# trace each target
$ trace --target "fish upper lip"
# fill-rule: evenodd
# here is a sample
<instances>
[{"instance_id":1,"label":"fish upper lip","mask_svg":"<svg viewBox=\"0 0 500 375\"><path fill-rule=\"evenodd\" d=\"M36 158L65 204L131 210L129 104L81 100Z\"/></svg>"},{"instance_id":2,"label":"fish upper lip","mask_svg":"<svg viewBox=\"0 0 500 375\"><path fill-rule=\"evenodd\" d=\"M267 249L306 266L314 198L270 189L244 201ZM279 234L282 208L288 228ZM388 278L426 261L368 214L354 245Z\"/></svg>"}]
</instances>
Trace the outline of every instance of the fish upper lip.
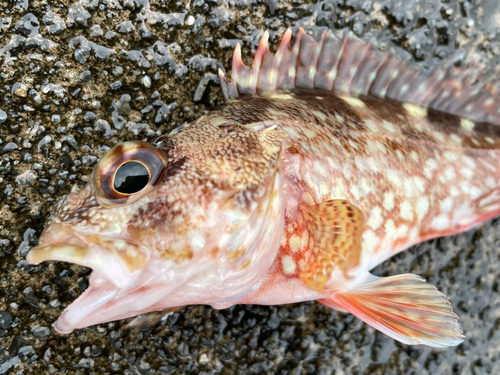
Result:
<instances>
[{"instance_id":1,"label":"fish upper lip","mask_svg":"<svg viewBox=\"0 0 500 375\"><path fill-rule=\"evenodd\" d=\"M117 252L111 251L94 240L91 236L74 230L63 224L57 223L51 223L42 234L39 241L39 245L29 251L26 257L28 264L36 265L42 262L50 260L68 262L90 268L104 279L106 279L119 288L123 288L130 284L141 271L141 266L136 269L131 269L123 258L119 256Z\"/></svg>"},{"instance_id":2,"label":"fish upper lip","mask_svg":"<svg viewBox=\"0 0 500 375\"><path fill-rule=\"evenodd\" d=\"M51 223L43 232L40 238L37 246L30 250L26 257L28 264L36 265L47 260L56 260L65 261L85 266L83 261L90 245L85 239L70 228L62 224L56 223Z\"/></svg>"}]
</instances>

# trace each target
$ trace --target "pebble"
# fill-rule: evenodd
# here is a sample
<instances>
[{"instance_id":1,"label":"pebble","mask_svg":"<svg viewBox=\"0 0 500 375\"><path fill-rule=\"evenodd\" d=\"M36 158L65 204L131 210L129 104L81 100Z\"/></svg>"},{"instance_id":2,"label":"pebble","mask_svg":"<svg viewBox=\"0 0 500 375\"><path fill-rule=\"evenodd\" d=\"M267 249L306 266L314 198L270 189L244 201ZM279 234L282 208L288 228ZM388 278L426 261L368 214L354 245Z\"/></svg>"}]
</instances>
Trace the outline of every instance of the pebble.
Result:
<instances>
[{"instance_id":1,"label":"pebble","mask_svg":"<svg viewBox=\"0 0 500 375\"><path fill-rule=\"evenodd\" d=\"M8 329L12 323L13 319L13 317L11 313L7 311L0 311L0 328L4 329Z\"/></svg>"},{"instance_id":2,"label":"pebble","mask_svg":"<svg viewBox=\"0 0 500 375\"><path fill-rule=\"evenodd\" d=\"M18 82L16 82L12 87L12 93L17 96L20 97L24 98L28 96L28 88L25 84Z\"/></svg>"},{"instance_id":3,"label":"pebble","mask_svg":"<svg viewBox=\"0 0 500 375\"><path fill-rule=\"evenodd\" d=\"M48 337L50 333L50 328L42 326L38 326L32 329L32 331L33 335L38 338L43 338L41 339Z\"/></svg>"},{"instance_id":4,"label":"pebble","mask_svg":"<svg viewBox=\"0 0 500 375\"><path fill-rule=\"evenodd\" d=\"M144 87L149 89L151 87L152 81L150 77L146 75L142 78L141 82Z\"/></svg>"},{"instance_id":5,"label":"pebble","mask_svg":"<svg viewBox=\"0 0 500 375\"><path fill-rule=\"evenodd\" d=\"M1 109L0 110L0 124L2 124L6 122L8 118L8 116L6 112Z\"/></svg>"},{"instance_id":6,"label":"pebble","mask_svg":"<svg viewBox=\"0 0 500 375\"><path fill-rule=\"evenodd\" d=\"M22 17L16 22L15 29L22 34L27 37L33 37L39 33L39 22L36 16L31 13L28 13Z\"/></svg>"},{"instance_id":7,"label":"pebble","mask_svg":"<svg viewBox=\"0 0 500 375\"><path fill-rule=\"evenodd\" d=\"M51 122L56 125L60 123L61 122L61 118L59 114L55 114L51 116Z\"/></svg>"},{"instance_id":8,"label":"pebble","mask_svg":"<svg viewBox=\"0 0 500 375\"><path fill-rule=\"evenodd\" d=\"M116 81L114 82L110 85L110 87L111 89L115 91L116 91L122 88L123 85L121 81Z\"/></svg>"},{"instance_id":9,"label":"pebble","mask_svg":"<svg viewBox=\"0 0 500 375\"><path fill-rule=\"evenodd\" d=\"M55 309L59 309L61 305L61 302L57 299L53 299L55 300L51 300L48 305L50 305L48 306Z\"/></svg>"},{"instance_id":10,"label":"pebble","mask_svg":"<svg viewBox=\"0 0 500 375\"><path fill-rule=\"evenodd\" d=\"M91 17L91 14L83 7L81 3L77 2L72 4L68 12L68 19L82 26L88 27L88 21Z\"/></svg>"},{"instance_id":11,"label":"pebble","mask_svg":"<svg viewBox=\"0 0 500 375\"><path fill-rule=\"evenodd\" d=\"M113 69L112 74L117 77L123 74L124 70L121 66L115 66Z\"/></svg>"},{"instance_id":12,"label":"pebble","mask_svg":"<svg viewBox=\"0 0 500 375\"><path fill-rule=\"evenodd\" d=\"M76 150L80 149L79 148L79 144L78 143L73 135L70 134L64 137L64 141L66 142L72 147Z\"/></svg>"},{"instance_id":13,"label":"pebble","mask_svg":"<svg viewBox=\"0 0 500 375\"><path fill-rule=\"evenodd\" d=\"M66 24L64 20L56 13L52 11L47 11L43 17L43 21L44 23L48 28L48 32L51 34L59 34L63 32L66 28Z\"/></svg>"},{"instance_id":14,"label":"pebble","mask_svg":"<svg viewBox=\"0 0 500 375\"><path fill-rule=\"evenodd\" d=\"M4 145L0 145L0 155L8 153L14 151L18 149L18 146L13 142L9 142Z\"/></svg>"},{"instance_id":15,"label":"pebble","mask_svg":"<svg viewBox=\"0 0 500 375\"><path fill-rule=\"evenodd\" d=\"M81 81L86 82L87 82L91 79L92 75L90 71L88 70L86 70L80 73L80 77Z\"/></svg>"}]
</instances>

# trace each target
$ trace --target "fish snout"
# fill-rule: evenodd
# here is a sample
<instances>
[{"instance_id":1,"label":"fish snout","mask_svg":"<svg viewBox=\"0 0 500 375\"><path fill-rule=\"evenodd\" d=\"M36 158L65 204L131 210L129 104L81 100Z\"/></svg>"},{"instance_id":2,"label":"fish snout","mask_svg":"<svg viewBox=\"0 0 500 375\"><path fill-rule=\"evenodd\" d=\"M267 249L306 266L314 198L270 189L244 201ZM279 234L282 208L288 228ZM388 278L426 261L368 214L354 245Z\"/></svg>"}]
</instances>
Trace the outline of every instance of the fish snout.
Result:
<instances>
[{"instance_id":1,"label":"fish snout","mask_svg":"<svg viewBox=\"0 0 500 375\"><path fill-rule=\"evenodd\" d=\"M45 229L40 237L38 246L30 250L26 257L28 264L36 265L48 260L67 262L87 267L120 288L126 287L135 279L147 262L150 253L139 244L119 238L110 237L94 234L82 234L61 223L51 223Z\"/></svg>"}]
</instances>

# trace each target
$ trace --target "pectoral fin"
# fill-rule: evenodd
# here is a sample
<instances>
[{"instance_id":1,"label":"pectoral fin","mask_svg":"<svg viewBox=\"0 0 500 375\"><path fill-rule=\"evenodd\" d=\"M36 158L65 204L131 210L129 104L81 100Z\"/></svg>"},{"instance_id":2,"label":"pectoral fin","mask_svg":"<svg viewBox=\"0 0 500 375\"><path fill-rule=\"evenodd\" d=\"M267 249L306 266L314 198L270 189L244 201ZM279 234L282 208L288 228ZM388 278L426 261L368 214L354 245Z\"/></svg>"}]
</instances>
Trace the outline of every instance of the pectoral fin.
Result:
<instances>
[{"instance_id":1,"label":"pectoral fin","mask_svg":"<svg viewBox=\"0 0 500 375\"><path fill-rule=\"evenodd\" d=\"M341 307L359 318L368 324L402 343L411 345L422 344L437 347L455 346L461 343L464 337L459 325L458 320L445 296L419 276L411 274L405 274L396 276L381 278L372 277L371 281L360 286L356 289L334 294L328 299L318 300L323 304L335 308Z\"/></svg>"},{"instance_id":2,"label":"pectoral fin","mask_svg":"<svg viewBox=\"0 0 500 375\"><path fill-rule=\"evenodd\" d=\"M301 273L301 280L312 289L322 292L335 267L339 267L343 272L346 278L350 278L347 272L359 264L361 251L361 238L364 222L363 214L359 209L345 200L332 200L312 206L301 207L310 233L314 241L314 246Z\"/></svg>"}]
</instances>

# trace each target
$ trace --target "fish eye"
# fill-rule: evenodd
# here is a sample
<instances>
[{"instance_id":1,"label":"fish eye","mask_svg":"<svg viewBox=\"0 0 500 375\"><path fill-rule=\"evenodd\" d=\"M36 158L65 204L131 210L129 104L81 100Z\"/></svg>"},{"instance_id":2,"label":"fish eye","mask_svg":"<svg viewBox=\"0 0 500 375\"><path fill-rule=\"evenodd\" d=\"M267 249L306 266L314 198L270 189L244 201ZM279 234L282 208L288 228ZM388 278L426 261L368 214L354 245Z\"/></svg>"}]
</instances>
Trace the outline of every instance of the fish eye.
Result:
<instances>
[{"instance_id":1,"label":"fish eye","mask_svg":"<svg viewBox=\"0 0 500 375\"><path fill-rule=\"evenodd\" d=\"M114 177L113 186L116 191L123 194L134 194L146 187L150 180L150 173L145 165L137 161L129 161L121 165L117 170Z\"/></svg>"},{"instance_id":2,"label":"fish eye","mask_svg":"<svg viewBox=\"0 0 500 375\"><path fill-rule=\"evenodd\" d=\"M97 199L100 205L107 206L111 206L129 204L148 194L158 183L162 178L167 165L167 158L164 150L155 147L145 142L127 142L111 149L97 165L93 173L93 180Z\"/></svg>"}]
</instances>

